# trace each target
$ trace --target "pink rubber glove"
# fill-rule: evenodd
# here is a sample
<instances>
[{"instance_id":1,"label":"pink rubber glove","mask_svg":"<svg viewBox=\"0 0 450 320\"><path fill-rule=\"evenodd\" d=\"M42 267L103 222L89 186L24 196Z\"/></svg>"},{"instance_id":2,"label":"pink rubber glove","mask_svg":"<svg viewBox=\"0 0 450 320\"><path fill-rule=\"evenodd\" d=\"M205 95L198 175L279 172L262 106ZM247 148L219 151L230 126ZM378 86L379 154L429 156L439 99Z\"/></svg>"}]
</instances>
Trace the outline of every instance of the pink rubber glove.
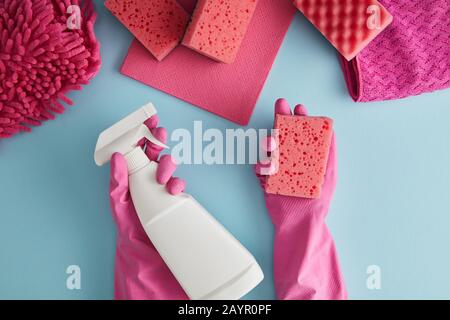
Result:
<instances>
[{"instance_id":1,"label":"pink rubber glove","mask_svg":"<svg viewBox=\"0 0 450 320\"><path fill-rule=\"evenodd\" d=\"M115 153L111 160L110 197L110 202L118 233L116 249L115 272L115 299L150 300L162 299L167 300L184 300L188 298L146 235L137 215L129 193L127 165L124 158L121 154ZM177 167L170 155L163 155L159 160L157 171L157 179L160 184L165 184L168 191L172 194L178 194L184 190L185 184L183 180L171 177ZM165 143L167 139L167 134L164 128L157 128L158 118L154 116L147 120L146 124L157 139ZM157 146L143 140L140 145L146 146L145 152L150 159L156 161L162 149Z\"/></svg>"},{"instance_id":2,"label":"pink rubber glove","mask_svg":"<svg viewBox=\"0 0 450 320\"><path fill-rule=\"evenodd\" d=\"M310 199L270 194L264 192L267 209L275 228L274 253L274 276L276 292L278 299L287 300L299 299L304 300L318 299L327 300L347 299L347 294L333 239L326 225L325 221L335 188L337 175L337 164L336 160L335 139L333 135L322 193L318 199ZM280 98L275 105L275 113L288 115L292 113L286 100ZM262 173L270 170L266 165L258 164L255 169L263 190L266 178ZM306 109L301 105L296 105L294 115L306 115ZM268 142L268 151L272 151L275 146ZM268 141L273 143L274 139L268 139Z\"/></svg>"}]
</instances>

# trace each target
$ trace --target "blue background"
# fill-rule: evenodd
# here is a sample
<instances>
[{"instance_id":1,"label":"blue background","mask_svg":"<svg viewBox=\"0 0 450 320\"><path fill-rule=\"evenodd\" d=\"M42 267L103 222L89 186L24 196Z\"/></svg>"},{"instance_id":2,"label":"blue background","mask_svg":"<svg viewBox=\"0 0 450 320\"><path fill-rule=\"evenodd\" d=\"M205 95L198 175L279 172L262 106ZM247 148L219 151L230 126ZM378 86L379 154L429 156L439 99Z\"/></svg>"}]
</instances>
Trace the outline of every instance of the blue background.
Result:
<instances>
[{"instance_id":1,"label":"blue background","mask_svg":"<svg viewBox=\"0 0 450 320\"><path fill-rule=\"evenodd\" d=\"M334 49L301 15L297 14L278 56L258 102L249 127L270 128L273 118L273 103L277 97L285 97L292 103L304 103L312 114L329 116L335 119L339 159L339 181L328 219L328 223L336 241L350 297L354 299L429 298L450 298L450 256L448 248L450 241L450 125L450 90L427 94L398 101L366 104L355 104L348 95ZM133 37L96 1L99 14L96 30L102 45L103 66L98 76L82 91L70 95L77 105L54 121L49 122L27 134L21 134L0 143L0 298L109 299L113 297L113 271L115 247L115 228L110 214L108 198L109 167L96 168L93 159L93 152L99 132L150 100L157 106L162 123L170 131L177 128L193 129L193 120L202 120L205 128L234 128L238 126L121 75L118 70ZM267 277L247 298L258 299L274 299L272 268L273 228L268 218L261 192L250 166L185 166L180 167L177 174L188 180L188 190L252 252L261 265ZM82 272L82 290L66 289L66 267L73 264L80 265ZM366 268L374 263L382 269L382 290L369 290L366 286Z\"/></svg>"}]
</instances>

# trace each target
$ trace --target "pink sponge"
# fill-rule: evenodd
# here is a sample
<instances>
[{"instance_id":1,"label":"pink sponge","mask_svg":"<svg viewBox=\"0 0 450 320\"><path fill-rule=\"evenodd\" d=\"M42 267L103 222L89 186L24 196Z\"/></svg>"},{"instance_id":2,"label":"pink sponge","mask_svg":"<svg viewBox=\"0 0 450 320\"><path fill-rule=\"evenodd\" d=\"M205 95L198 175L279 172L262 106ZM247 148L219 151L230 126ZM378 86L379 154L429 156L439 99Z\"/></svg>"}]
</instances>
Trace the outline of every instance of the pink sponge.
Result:
<instances>
[{"instance_id":1,"label":"pink sponge","mask_svg":"<svg viewBox=\"0 0 450 320\"><path fill-rule=\"evenodd\" d=\"M295 5L306 17L331 43L347 60L351 60L363 49L392 22L393 18L389 12L376 0L343 0L333 1L311 0L294 0Z\"/></svg>"},{"instance_id":2,"label":"pink sponge","mask_svg":"<svg viewBox=\"0 0 450 320\"><path fill-rule=\"evenodd\" d=\"M274 194L310 198L316 198L320 196L326 168L332 135L332 130L333 121L325 117L318 117L296 116L276 115L275 127L278 137L277 141L279 154L278 163L278 170L275 174L268 177L266 185L266 192Z\"/></svg>"},{"instance_id":3,"label":"pink sponge","mask_svg":"<svg viewBox=\"0 0 450 320\"><path fill-rule=\"evenodd\" d=\"M221 62L230 63L234 62L242 41L245 35L257 4L257 0L199 0L186 34L183 40L184 45L204 55Z\"/></svg>"},{"instance_id":4,"label":"pink sponge","mask_svg":"<svg viewBox=\"0 0 450 320\"><path fill-rule=\"evenodd\" d=\"M99 45L94 34L94 24L96 17L92 2L88 0L81 1L75 0L0 0L0 138L9 137L21 131L30 131L30 125L38 125L43 121L55 118L54 113L62 113L65 107L59 102L73 103L64 95L71 90L80 90L82 85L86 84L99 70L101 63Z\"/></svg>"},{"instance_id":5,"label":"pink sponge","mask_svg":"<svg viewBox=\"0 0 450 320\"><path fill-rule=\"evenodd\" d=\"M180 42L183 36L190 17L184 9L174 0L106 0L105 5L131 32L152 54L159 61L163 60Z\"/></svg>"}]
</instances>

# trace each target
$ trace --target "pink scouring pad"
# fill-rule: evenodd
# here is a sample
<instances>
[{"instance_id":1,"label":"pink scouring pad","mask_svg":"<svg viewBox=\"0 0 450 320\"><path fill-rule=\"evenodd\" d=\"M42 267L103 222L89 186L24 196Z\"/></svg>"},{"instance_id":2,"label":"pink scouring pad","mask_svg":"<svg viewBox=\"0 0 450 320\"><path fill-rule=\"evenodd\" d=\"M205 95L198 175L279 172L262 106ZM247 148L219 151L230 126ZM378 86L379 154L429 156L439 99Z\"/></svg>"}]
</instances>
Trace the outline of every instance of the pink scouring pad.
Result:
<instances>
[{"instance_id":1,"label":"pink scouring pad","mask_svg":"<svg viewBox=\"0 0 450 320\"><path fill-rule=\"evenodd\" d=\"M40 125L42 121L56 118L54 113L63 113L65 108L60 101L71 105L72 101L65 96L70 90L80 90L99 70L101 63L99 44L95 37L94 26L96 15L92 2L88 0L5 0L0 2L0 138L7 138L21 131L31 131L30 125Z\"/></svg>"},{"instance_id":2,"label":"pink scouring pad","mask_svg":"<svg viewBox=\"0 0 450 320\"><path fill-rule=\"evenodd\" d=\"M257 4L257 0L198 0L192 19L182 43L186 46L204 55L220 62L228 63L232 63L235 59L245 35Z\"/></svg>"},{"instance_id":3,"label":"pink scouring pad","mask_svg":"<svg viewBox=\"0 0 450 320\"><path fill-rule=\"evenodd\" d=\"M157 60L161 61L181 42L190 18L187 12L178 4L176 0L106 0L105 5L129 30Z\"/></svg>"},{"instance_id":4,"label":"pink scouring pad","mask_svg":"<svg viewBox=\"0 0 450 320\"><path fill-rule=\"evenodd\" d=\"M328 40L347 60L351 60L391 23L393 19L392 15L376 0L342 0L334 1L328 0L324 1L320 0L294 0L294 4L306 17Z\"/></svg>"},{"instance_id":5,"label":"pink scouring pad","mask_svg":"<svg viewBox=\"0 0 450 320\"><path fill-rule=\"evenodd\" d=\"M320 196L328 159L329 150L331 142L333 129L333 120L325 117L294 116L286 115L277 115L275 122L275 129L278 129L277 134L277 140L279 156L278 161L278 170L275 174L268 177L266 185L266 192L268 193L307 198L317 198Z\"/></svg>"}]
</instances>

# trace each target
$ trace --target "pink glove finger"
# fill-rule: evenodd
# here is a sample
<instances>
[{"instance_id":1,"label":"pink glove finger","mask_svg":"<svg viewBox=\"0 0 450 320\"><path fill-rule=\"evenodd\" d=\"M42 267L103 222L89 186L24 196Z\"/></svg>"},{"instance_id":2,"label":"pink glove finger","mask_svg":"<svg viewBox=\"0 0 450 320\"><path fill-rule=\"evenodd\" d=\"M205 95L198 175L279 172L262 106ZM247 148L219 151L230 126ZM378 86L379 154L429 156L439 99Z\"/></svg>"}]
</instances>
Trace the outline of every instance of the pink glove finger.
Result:
<instances>
[{"instance_id":1,"label":"pink glove finger","mask_svg":"<svg viewBox=\"0 0 450 320\"><path fill-rule=\"evenodd\" d=\"M300 104L297 104L294 109L294 114L297 116L307 116L308 114L308 113L304 105Z\"/></svg>"},{"instance_id":2,"label":"pink glove finger","mask_svg":"<svg viewBox=\"0 0 450 320\"><path fill-rule=\"evenodd\" d=\"M275 162L277 160L270 158L267 159L259 162L254 166L254 167L256 174L262 176L267 176L272 175L276 173L277 166Z\"/></svg>"},{"instance_id":3,"label":"pink glove finger","mask_svg":"<svg viewBox=\"0 0 450 320\"><path fill-rule=\"evenodd\" d=\"M173 195L177 195L181 193L185 190L186 184L185 180L175 177L171 177L173 178L170 178L166 185L166 188L169 193Z\"/></svg>"},{"instance_id":4,"label":"pink glove finger","mask_svg":"<svg viewBox=\"0 0 450 320\"><path fill-rule=\"evenodd\" d=\"M279 98L275 103L275 114L290 115L291 113L291 111L289 103L283 98Z\"/></svg>"},{"instance_id":5,"label":"pink glove finger","mask_svg":"<svg viewBox=\"0 0 450 320\"><path fill-rule=\"evenodd\" d=\"M144 123L148 128L150 130L151 130L157 127L158 123L159 123L159 119L157 115L156 114L147 119Z\"/></svg>"},{"instance_id":6,"label":"pink glove finger","mask_svg":"<svg viewBox=\"0 0 450 320\"><path fill-rule=\"evenodd\" d=\"M277 143L275 138L272 136L268 136L262 140L261 145L262 150L266 151L269 154L274 151L275 151L277 147Z\"/></svg>"},{"instance_id":7,"label":"pink glove finger","mask_svg":"<svg viewBox=\"0 0 450 320\"><path fill-rule=\"evenodd\" d=\"M275 138L271 136L268 136L262 140L260 146L260 147L266 154L264 159L260 159L260 161L254 166L255 172L258 175L269 175L275 173L273 172L272 163L272 158L271 156L273 152L277 149L277 143Z\"/></svg>"},{"instance_id":8,"label":"pink glove finger","mask_svg":"<svg viewBox=\"0 0 450 320\"><path fill-rule=\"evenodd\" d=\"M144 123L148 128L151 131L158 126L159 119L157 115L153 115L144 122ZM144 147L146 143L146 139L144 138L142 138L137 144L138 146L143 147Z\"/></svg>"},{"instance_id":9,"label":"pink glove finger","mask_svg":"<svg viewBox=\"0 0 450 320\"><path fill-rule=\"evenodd\" d=\"M145 152L151 161L157 161L159 156L159 155L163 149L163 148L152 143L148 141L147 140ZM156 127L151 129L150 130L155 138L163 143L167 143L167 132L165 128L160 127Z\"/></svg>"},{"instance_id":10,"label":"pink glove finger","mask_svg":"<svg viewBox=\"0 0 450 320\"><path fill-rule=\"evenodd\" d=\"M171 155L164 155L160 158L156 173L156 178L158 183L161 184L165 184L169 181L176 169L176 164L174 160Z\"/></svg>"}]
</instances>

